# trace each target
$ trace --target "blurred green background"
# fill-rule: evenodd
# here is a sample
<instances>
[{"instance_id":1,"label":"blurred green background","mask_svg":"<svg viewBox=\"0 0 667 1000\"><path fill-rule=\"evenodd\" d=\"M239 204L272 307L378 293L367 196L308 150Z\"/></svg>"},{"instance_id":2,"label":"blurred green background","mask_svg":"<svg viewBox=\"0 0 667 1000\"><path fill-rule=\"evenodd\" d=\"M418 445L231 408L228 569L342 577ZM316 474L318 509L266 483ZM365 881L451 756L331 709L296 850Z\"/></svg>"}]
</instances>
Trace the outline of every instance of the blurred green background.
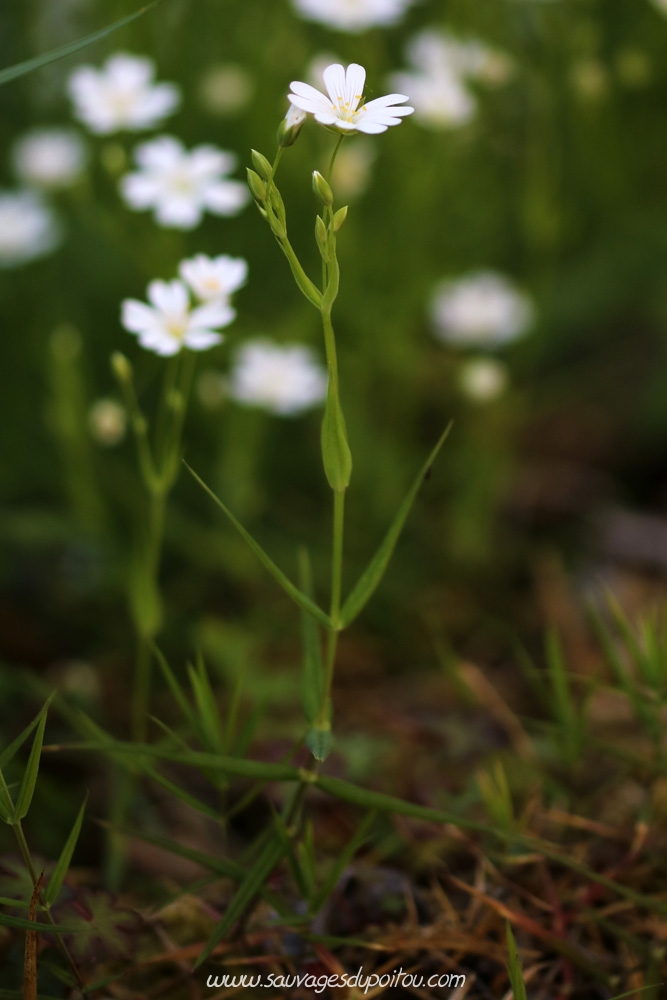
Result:
<instances>
[{"instance_id":1,"label":"blurred green background","mask_svg":"<svg viewBox=\"0 0 667 1000\"><path fill-rule=\"evenodd\" d=\"M383 585L341 648L341 673L368 673L371 689L379 675L434 668L434 636L447 636L460 650L489 662L503 654L505 630L535 637L544 623L540 568L556 558L578 594L619 576L659 583L667 568L667 554L650 540L667 504L664 458L667 420L667 20L649 0L422 0L395 26L350 34L305 21L286 0L163 0L159 7L91 48L0 88L1 186L12 190L11 146L32 126L73 124L65 82L75 66L126 51L154 58L159 79L182 87L182 108L156 132L177 135L188 147L207 141L238 154L241 180L253 146L272 158L290 81L307 79L311 62L325 53L367 67L369 95L384 94L388 75L406 67L405 44L428 27L481 41L507 57L508 77L495 85L471 85L479 103L474 117L461 127L427 128L414 117L382 136L361 140L374 150L366 189L350 196L350 213L338 240L343 282L335 313L343 398L354 461L346 524L346 586L350 587L374 550L424 456L451 417L455 426L430 480L421 492ZM117 182L146 133L87 138L91 163L81 183L51 198L66 230L61 248L40 260L0 272L3 337L0 349L2 545L0 549L0 702L5 725L22 699L17 678L27 668L51 683L70 684L122 729L134 646L126 598L126 575L144 508L131 438L105 447L89 432L89 412L96 399L119 396L109 365L110 352L121 349L134 363L143 412L154 413L164 362L142 350L118 322L121 300L143 297L148 280L174 277L179 260L196 253L241 255L249 261L250 280L235 298L239 314L223 345L198 356L198 374L225 373L233 347L258 334L321 349L318 315L299 295L267 227L252 205L231 220L209 216L191 233L159 228L149 213L131 212L118 197ZM161 645L180 664L199 642L223 676L244 661L271 708L296 701L299 617L197 485L184 473L171 500L163 573L167 618ZM329 570L330 494L321 468L318 410L290 420L202 396L200 380L188 414L185 457L292 576L299 543L311 549L318 593L325 600ZM509 385L497 399L476 402L461 390L461 366L476 353L445 345L432 335L428 304L439 281L482 270L500 271L533 299L536 319L530 333L497 353L508 367ZM57 46L133 11L129 0L22 0L0 10L0 63L5 66ZM294 245L312 275L318 270L310 171L325 168L334 139L310 123L283 158L279 177Z\"/></svg>"}]
</instances>

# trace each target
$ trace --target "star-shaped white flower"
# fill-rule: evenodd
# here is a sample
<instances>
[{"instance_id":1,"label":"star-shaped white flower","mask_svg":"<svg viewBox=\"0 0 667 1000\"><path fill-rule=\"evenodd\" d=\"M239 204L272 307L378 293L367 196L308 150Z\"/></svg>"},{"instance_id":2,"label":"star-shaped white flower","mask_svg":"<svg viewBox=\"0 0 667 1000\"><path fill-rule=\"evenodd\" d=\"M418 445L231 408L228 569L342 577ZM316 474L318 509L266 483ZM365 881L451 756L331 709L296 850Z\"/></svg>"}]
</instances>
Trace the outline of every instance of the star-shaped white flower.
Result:
<instances>
[{"instance_id":1,"label":"star-shaped white flower","mask_svg":"<svg viewBox=\"0 0 667 1000\"><path fill-rule=\"evenodd\" d=\"M121 194L130 207L137 210L154 208L156 220L161 226L192 230L199 224L205 210L224 217L234 215L244 207L250 197L246 185L225 176L236 166L236 156L210 145L200 145L189 151L174 137L162 136L138 146L134 154L139 170L122 177L120 186Z\"/></svg>"},{"instance_id":2,"label":"star-shaped white flower","mask_svg":"<svg viewBox=\"0 0 667 1000\"><path fill-rule=\"evenodd\" d=\"M180 92L178 87L171 83L153 83L155 67L151 59L119 52L108 59L104 66L99 69L89 65L77 67L68 79L68 92L74 104L74 115L94 133L105 135L123 130L138 131L156 127L177 108L180 102Z\"/></svg>"},{"instance_id":3,"label":"star-shaped white flower","mask_svg":"<svg viewBox=\"0 0 667 1000\"><path fill-rule=\"evenodd\" d=\"M245 283L248 271L247 262L242 258L234 258L228 255L221 255L215 258L211 258L203 254L199 254L194 257L181 262L179 266L179 274L188 285L196 297L203 302L225 300Z\"/></svg>"},{"instance_id":4,"label":"star-shaped white flower","mask_svg":"<svg viewBox=\"0 0 667 1000\"><path fill-rule=\"evenodd\" d=\"M359 132L377 134L385 131L389 126L399 124L402 116L411 114L414 109L408 106L399 107L394 106L409 99L406 95L392 94L372 100L366 104L362 104L366 75L366 71L361 65L352 63L346 70L341 64L334 64L324 69L323 78L329 97L305 82L292 82L289 97L291 104L313 115L318 123L331 127L344 134Z\"/></svg>"},{"instance_id":5,"label":"star-shaped white flower","mask_svg":"<svg viewBox=\"0 0 667 1000\"><path fill-rule=\"evenodd\" d=\"M150 305L133 299L125 300L122 304L121 323L128 331L137 335L141 346L163 356L175 355L184 347L197 351L204 350L222 342L223 336L217 331L232 322L235 317L235 310L225 301L209 302L192 310L186 285L180 279L169 282L155 280L148 285L147 295Z\"/></svg>"}]
</instances>

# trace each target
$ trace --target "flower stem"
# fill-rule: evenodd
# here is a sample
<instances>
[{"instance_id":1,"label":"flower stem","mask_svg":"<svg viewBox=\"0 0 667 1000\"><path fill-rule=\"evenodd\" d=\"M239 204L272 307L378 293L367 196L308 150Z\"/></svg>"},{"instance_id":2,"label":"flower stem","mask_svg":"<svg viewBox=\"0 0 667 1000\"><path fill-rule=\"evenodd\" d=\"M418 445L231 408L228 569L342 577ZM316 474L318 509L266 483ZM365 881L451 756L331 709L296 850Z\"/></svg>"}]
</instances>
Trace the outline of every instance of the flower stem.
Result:
<instances>
[{"instance_id":1,"label":"flower stem","mask_svg":"<svg viewBox=\"0 0 667 1000\"><path fill-rule=\"evenodd\" d=\"M327 181L330 185L334 165L337 156L342 144L343 140L345 137L342 133L338 138L337 142L333 150L330 160L327 173Z\"/></svg>"}]
</instances>

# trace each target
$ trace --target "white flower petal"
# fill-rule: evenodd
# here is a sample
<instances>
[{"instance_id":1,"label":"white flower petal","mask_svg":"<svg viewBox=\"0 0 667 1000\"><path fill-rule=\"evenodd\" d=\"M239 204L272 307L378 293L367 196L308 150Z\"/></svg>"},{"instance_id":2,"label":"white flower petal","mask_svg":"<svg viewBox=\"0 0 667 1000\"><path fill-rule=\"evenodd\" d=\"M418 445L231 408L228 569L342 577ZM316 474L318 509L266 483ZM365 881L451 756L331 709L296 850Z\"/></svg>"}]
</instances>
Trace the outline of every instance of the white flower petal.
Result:
<instances>
[{"instance_id":1,"label":"white flower petal","mask_svg":"<svg viewBox=\"0 0 667 1000\"><path fill-rule=\"evenodd\" d=\"M224 338L221 334L209 330L197 329L186 333L183 339L183 345L193 350L205 350L222 342Z\"/></svg>"},{"instance_id":2,"label":"white flower petal","mask_svg":"<svg viewBox=\"0 0 667 1000\"><path fill-rule=\"evenodd\" d=\"M348 103L351 109L356 109L363 97L366 77L366 71L361 65L354 63L348 66L345 76L345 102Z\"/></svg>"},{"instance_id":3,"label":"white flower petal","mask_svg":"<svg viewBox=\"0 0 667 1000\"><path fill-rule=\"evenodd\" d=\"M189 298L187 289L184 283L178 280L167 282L160 280L154 280L149 284L147 292L149 301L159 310L166 314L175 315L181 315L187 312L189 305Z\"/></svg>"},{"instance_id":4,"label":"white flower petal","mask_svg":"<svg viewBox=\"0 0 667 1000\"><path fill-rule=\"evenodd\" d=\"M340 64L334 64L329 66L324 70L323 79L330 98L334 106L338 106L339 102L345 102L346 86L346 75L344 67Z\"/></svg>"},{"instance_id":5,"label":"white flower petal","mask_svg":"<svg viewBox=\"0 0 667 1000\"><path fill-rule=\"evenodd\" d=\"M213 328L224 327L230 324L236 318L236 311L226 302L220 301L205 304L193 310L190 317L190 328L194 330L198 328Z\"/></svg>"},{"instance_id":6,"label":"white flower petal","mask_svg":"<svg viewBox=\"0 0 667 1000\"><path fill-rule=\"evenodd\" d=\"M140 301L132 299L127 299L122 302L121 309L121 323L127 330L133 333L139 333L145 331L154 329L160 320L159 316L153 308Z\"/></svg>"},{"instance_id":7,"label":"white flower petal","mask_svg":"<svg viewBox=\"0 0 667 1000\"><path fill-rule=\"evenodd\" d=\"M247 204L251 196L247 186L237 181L225 180L209 186L203 193L203 201L207 209L215 214L223 216L235 215Z\"/></svg>"}]
</instances>

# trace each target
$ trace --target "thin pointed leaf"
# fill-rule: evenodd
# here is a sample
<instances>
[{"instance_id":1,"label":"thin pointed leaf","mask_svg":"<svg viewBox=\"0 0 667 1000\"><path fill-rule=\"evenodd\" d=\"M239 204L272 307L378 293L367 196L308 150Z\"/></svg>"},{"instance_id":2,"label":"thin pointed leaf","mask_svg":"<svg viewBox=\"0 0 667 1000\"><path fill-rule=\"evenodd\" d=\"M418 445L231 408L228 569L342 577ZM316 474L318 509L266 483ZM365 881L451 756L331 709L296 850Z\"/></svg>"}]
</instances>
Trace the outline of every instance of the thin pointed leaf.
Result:
<instances>
[{"instance_id":1,"label":"thin pointed leaf","mask_svg":"<svg viewBox=\"0 0 667 1000\"><path fill-rule=\"evenodd\" d=\"M56 900L68 871L80 832L88 798L87 794L77 817L46 888L45 897L47 906L52 906Z\"/></svg>"},{"instance_id":2,"label":"thin pointed leaf","mask_svg":"<svg viewBox=\"0 0 667 1000\"><path fill-rule=\"evenodd\" d=\"M138 18L158 4L161 0L152 0L152 2L144 6L132 14L114 22L106 27L58 48L0 71L0 85L7 83L15 79L68 56L104 38L111 33Z\"/></svg>"},{"instance_id":3,"label":"thin pointed leaf","mask_svg":"<svg viewBox=\"0 0 667 1000\"><path fill-rule=\"evenodd\" d=\"M268 841L236 893L222 919L218 924L209 938L197 960L194 967L198 968L211 954L217 945L229 932L238 919L242 916L262 887L275 867L279 864L285 852L284 842L279 838L274 838Z\"/></svg>"},{"instance_id":4,"label":"thin pointed leaf","mask_svg":"<svg viewBox=\"0 0 667 1000\"><path fill-rule=\"evenodd\" d=\"M506 922L506 934L508 953L508 969L510 981L512 988L514 1000L527 1000L527 996L525 986L522 969L518 956L515 940L509 922Z\"/></svg>"},{"instance_id":5,"label":"thin pointed leaf","mask_svg":"<svg viewBox=\"0 0 667 1000\"><path fill-rule=\"evenodd\" d=\"M2 784L0 784L0 819L6 824L11 825L13 821L14 811L15 808L9 792L4 782L4 778L2 778Z\"/></svg>"},{"instance_id":6,"label":"thin pointed leaf","mask_svg":"<svg viewBox=\"0 0 667 1000\"><path fill-rule=\"evenodd\" d=\"M231 774L241 777L255 778L268 781L301 781L300 769L286 765L260 762L195 751L180 752L148 744L126 743L108 740L101 742L83 742L63 745L68 749L83 751L103 751L115 755L130 755L130 757L154 757L194 767L200 770L208 768L213 771Z\"/></svg>"},{"instance_id":7,"label":"thin pointed leaf","mask_svg":"<svg viewBox=\"0 0 667 1000\"><path fill-rule=\"evenodd\" d=\"M378 549L368 566L345 601L340 613L340 627L345 628L356 618L370 598L381 581L410 510L422 483L429 473L432 465L444 443L452 426L450 422L419 472Z\"/></svg>"},{"instance_id":8,"label":"thin pointed leaf","mask_svg":"<svg viewBox=\"0 0 667 1000\"><path fill-rule=\"evenodd\" d=\"M152 643L151 645L159 666L175 699L194 733L196 731L197 725L196 717L188 700L174 673L171 669L164 655L156 644Z\"/></svg>"},{"instance_id":9,"label":"thin pointed leaf","mask_svg":"<svg viewBox=\"0 0 667 1000\"><path fill-rule=\"evenodd\" d=\"M191 861L214 873L218 876L228 878L238 882L244 879L247 874L245 868L237 863L223 858L217 858L173 841L166 837L156 834L151 834L100 821L100 825L121 835L138 839L163 849L175 855Z\"/></svg>"},{"instance_id":10,"label":"thin pointed leaf","mask_svg":"<svg viewBox=\"0 0 667 1000\"><path fill-rule=\"evenodd\" d=\"M81 926L55 924L38 922L34 922L24 918L14 917L4 913L0 912L0 926L5 926L22 930L35 931L52 934L72 934L80 932Z\"/></svg>"},{"instance_id":11,"label":"thin pointed leaf","mask_svg":"<svg viewBox=\"0 0 667 1000\"><path fill-rule=\"evenodd\" d=\"M20 789L14 813L14 822L22 820L28 812L33 796L38 774L48 707L48 702L43 708Z\"/></svg>"},{"instance_id":12,"label":"thin pointed leaf","mask_svg":"<svg viewBox=\"0 0 667 1000\"><path fill-rule=\"evenodd\" d=\"M343 873L367 838L370 828L376 817L376 810L370 810L363 819L354 835L348 842L336 859L335 863L311 903L311 913L316 914L324 906L331 896Z\"/></svg>"},{"instance_id":13,"label":"thin pointed leaf","mask_svg":"<svg viewBox=\"0 0 667 1000\"><path fill-rule=\"evenodd\" d=\"M29 724L0 755L0 771L4 769L8 763L12 760L16 753L27 739L28 737L38 724L44 711L50 704L56 693L52 692L39 712Z\"/></svg>"},{"instance_id":14,"label":"thin pointed leaf","mask_svg":"<svg viewBox=\"0 0 667 1000\"><path fill-rule=\"evenodd\" d=\"M199 654L196 668L189 668L189 676L204 734L206 738L206 749L212 752L222 752L223 744L223 738L219 712L216 701L205 666L203 659Z\"/></svg>"},{"instance_id":15,"label":"thin pointed leaf","mask_svg":"<svg viewBox=\"0 0 667 1000\"><path fill-rule=\"evenodd\" d=\"M331 619L325 612L292 583L292 582L274 562L236 518L225 504L220 500L187 463L184 463L188 470L199 484L221 509L265 567L284 590L299 606L328 628L331 627Z\"/></svg>"}]
</instances>

